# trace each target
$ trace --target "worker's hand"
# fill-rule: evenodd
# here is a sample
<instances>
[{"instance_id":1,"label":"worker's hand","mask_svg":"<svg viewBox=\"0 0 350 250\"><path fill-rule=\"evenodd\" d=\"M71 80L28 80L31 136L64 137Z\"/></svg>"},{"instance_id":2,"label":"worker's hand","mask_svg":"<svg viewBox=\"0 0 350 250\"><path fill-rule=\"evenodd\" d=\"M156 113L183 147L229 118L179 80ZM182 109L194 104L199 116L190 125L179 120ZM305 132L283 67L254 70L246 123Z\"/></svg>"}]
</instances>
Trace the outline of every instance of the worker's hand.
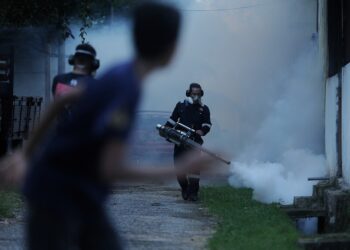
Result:
<instances>
[{"instance_id":1,"label":"worker's hand","mask_svg":"<svg viewBox=\"0 0 350 250\"><path fill-rule=\"evenodd\" d=\"M11 154L4 157L0 160L0 186L3 187L17 187L22 183L27 167L27 160L24 155L23 151L18 150Z\"/></svg>"},{"instance_id":2,"label":"worker's hand","mask_svg":"<svg viewBox=\"0 0 350 250\"><path fill-rule=\"evenodd\" d=\"M196 130L196 133L201 136L205 135L203 134L205 133L201 130Z\"/></svg>"}]
</instances>

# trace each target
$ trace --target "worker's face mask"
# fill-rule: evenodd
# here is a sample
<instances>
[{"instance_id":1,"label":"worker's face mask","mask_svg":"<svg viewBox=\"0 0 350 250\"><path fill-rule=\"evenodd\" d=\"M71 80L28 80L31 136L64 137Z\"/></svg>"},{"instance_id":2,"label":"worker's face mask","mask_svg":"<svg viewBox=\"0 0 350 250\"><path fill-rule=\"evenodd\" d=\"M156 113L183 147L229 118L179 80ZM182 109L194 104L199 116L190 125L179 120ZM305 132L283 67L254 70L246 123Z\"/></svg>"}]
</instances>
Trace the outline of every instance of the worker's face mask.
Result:
<instances>
[{"instance_id":1,"label":"worker's face mask","mask_svg":"<svg viewBox=\"0 0 350 250\"><path fill-rule=\"evenodd\" d=\"M200 95L192 94L191 97L193 103L199 103L201 100L201 96Z\"/></svg>"}]
</instances>

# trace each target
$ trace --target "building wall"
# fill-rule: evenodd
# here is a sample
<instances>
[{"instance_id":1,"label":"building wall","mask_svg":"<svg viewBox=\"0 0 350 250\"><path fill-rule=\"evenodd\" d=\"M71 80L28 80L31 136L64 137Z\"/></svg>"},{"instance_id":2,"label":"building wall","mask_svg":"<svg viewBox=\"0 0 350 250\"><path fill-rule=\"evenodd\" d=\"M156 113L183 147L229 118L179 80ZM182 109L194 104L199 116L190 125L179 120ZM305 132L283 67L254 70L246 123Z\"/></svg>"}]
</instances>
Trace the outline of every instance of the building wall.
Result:
<instances>
[{"instance_id":1,"label":"building wall","mask_svg":"<svg viewBox=\"0 0 350 250\"><path fill-rule=\"evenodd\" d=\"M46 66L46 54L39 51L33 50L29 50L29 48L22 46L16 46L14 50L15 56L14 63L15 61L14 88L14 95L21 96L28 96L45 97L45 86L46 74L45 70Z\"/></svg>"},{"instance_id":2,"label":"building wall","mask_svg":"<svg viewBox=\"0 0 350 250\"><path fill-rule=\"evenodd\" d=\"M342 174L344 179L347 184L350 184L350 62L342 70Z\"/></svg>"},{"instance_id":3,"label":"building wall","mask_svg":"<svg viewBox=\"0 0 350 250\"><path fill-rule=\"evenodd\" d=\"M342 91L342 155L342 175L344 179L346 184L350 185L350 1L346 0L342 0L342 16L341 14L342 22L342 42L339 46L342 48L342 52L341 61L343 66L340 72L341 77Z\"/></svg>"},{"instance_id":4,"label":"building wall","mask_svg":"<svg viewBox=\"0 0 350 250\"><path fill-rule=\"evenodd\" d=\"M331 177L343 177L346 184L350 184L350 103L350 68L349 64L350 60L350 6L350 2L346 0L319 0L327 9L327 14L322 18L328 23L323 29L327 34L327 42L322 42L327 48L327 53L325 57L328 64L325 71L328 77L326 89L326 130L326 155ZM333 114L337 109L337 115ZM336 97L336 102L332 99ZM337 163L337 170L335 166Z\"/></svg>"},{"instance_id":5,"label":"building wall","mask_svg":"<svg viewBox=\"0 0 350 250\"><path fill-rule=\"evenodd\" d=\"M25 96L42 97L44 101L43 104L44 108L49 103L51 98L50 94L51 84L53 76L57 74L58 66L58 45L55 41L48 43L44 32L37 30L25 30L21 32L8 32L6 40L0 39L0 51L10 51L13 47L14 57L14 79L13 94L17 96Z\"/></svg>"},{"instance_id":6,"label":"building wall","mask_svg":"<svg viewBox=\"0 0 350 250\"><path fill-rule=\"evenodd\" d=\"M337 175L338 165L338 159L337 136L337 130L338 108L339 110L338 101L338 94L339 80L338 76L334 76L328 79L326 84L325 115L325 148L327 165L328 171L331 177L335 177Z\"/></svg>"}]
</instances>

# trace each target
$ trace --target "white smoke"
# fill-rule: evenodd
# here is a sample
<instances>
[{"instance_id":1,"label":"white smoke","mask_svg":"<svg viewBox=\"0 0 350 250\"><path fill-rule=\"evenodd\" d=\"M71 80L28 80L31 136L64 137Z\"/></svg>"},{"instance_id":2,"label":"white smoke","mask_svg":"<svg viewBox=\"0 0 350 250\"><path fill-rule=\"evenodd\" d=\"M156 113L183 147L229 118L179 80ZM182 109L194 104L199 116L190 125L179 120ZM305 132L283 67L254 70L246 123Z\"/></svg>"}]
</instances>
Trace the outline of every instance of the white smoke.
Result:
<instances>
[{"instance_id":1,"label":"white smoke","mask_svg":"<svg viewBox=\"0 0 350 250\"><path fill-rule=\"evenodd\" d=\"M213 126L211 132L205 137L205 146L214 149L220 148L230 153L235 161L232 168L231 185L254 188L254 198L267 202L277 201L290 202L294 195L310 195L312 182L307 182L307 177L325 175L324 150L324 92L317 49L316 23L317 17L317 0L309 0L172 0L181 8L184 18L183 30L177 54L173 64L167 69L156 73L148 79L141 110L157 110L172 111L176 103L184 98L185 91L190 82L200 82L204 89L204 103L210 107ZM88 40L96 46L103 70L108 67L110 63L120 61L132 54L130 34L124 24L120 23L112 28L96 28L88 32Z\"/></svg>"},{"instance_id":2,"label":"white smoke","mask_svg":"<svg viewBox=\"0 0 350 250\"><path fill-rule=\"evenodd\" d=\"M130 23L127 19L123 18L121 19L117 19L112 22L105 25L96 25L91 28L87 30L86 40L96 49L97 53L97 57L100 61L100 67L97 72L97 77L113 65L127 60L131 57L133 50L131 39L130 30ZM67 58L69 54L74 54L75 48L81 41L79 37L79 30L81 26L77 25L72 28L75 39L70 39L66 41L65 46L65 51ZM68 71L72 68L67 61L66 67L66 71Z\"/></svg>"},{"instance_id":3,"label":"white smoke","mask_svg":"<svg viewBox=\"0 0 350 250\"><path fill-rule=\"evenodd\" d=\"M212 135L208 140L209 146L225 145L226 149L232 149L235 161L232 167L232 175L229 181L235 187L250 187L254 189L254 198L264 202L272 202L291 203L294 196L311 195L313 182L308 182L307 177L317 177L326 175L324 151L324 85L322 77L322 65L318 53L318 44L316 30L317 10L316 1L295 1L291 0L275 2L271 1L216 1L204 0L196 3L195 8L202 9L226 10L237 8L237 11L214 11L210 14L188 14L193 26L189 28L193 37L187 43L192 43L191 50L181 56L187 59L184 65L188 66L190 61L197 60L190 66L183 70L186 76L197 76L209 92L207 99L218 124L214 124ZM239 7L252 6L243 10ZM222 129L215 130L219 125Z\"/></svg>"},{"instance_id":4,"label":"white smoke","mask_svg":"<svg viewBox=\"0 0 350 250\"><path fill-rule=\"evenodd\" d=\"M312 183L307 181L307 177L323 175L325 174L325 160L323 155L316 155L305 149L298 149L296 150L289 150L283 153L281 157L281 161L271 162L264 162L254 161L250 163L242 162L234 162L232 169L233 174L229 180L232 185L236 187L249 187L254 189L253 198L263 202L270 202L291 203L294 196L311 195Z\"/></svg>"},{"instance_id":5,"label":"white smoke","mask_svg":"<svg viewBox=\"0 0 350 250\"><path fill-rule=\"evenodd\" d=\"M280 96L276 98L270 112L265 118L256 134L252 144L248 145L245 152L240 155L239 161L234 162L230 182L234 186L239 187L243 186L254 188L254 198L264 202L274 202L291 203L294 196L310 195L313 183L307 181L307 177L320 177L326 174L326 165L324 155L318 153L323 151L323 123L324 119L323 96L322 68L317 52L317 48L311 47L293 67L291 76Z\"/></svg>"}]
</instances>

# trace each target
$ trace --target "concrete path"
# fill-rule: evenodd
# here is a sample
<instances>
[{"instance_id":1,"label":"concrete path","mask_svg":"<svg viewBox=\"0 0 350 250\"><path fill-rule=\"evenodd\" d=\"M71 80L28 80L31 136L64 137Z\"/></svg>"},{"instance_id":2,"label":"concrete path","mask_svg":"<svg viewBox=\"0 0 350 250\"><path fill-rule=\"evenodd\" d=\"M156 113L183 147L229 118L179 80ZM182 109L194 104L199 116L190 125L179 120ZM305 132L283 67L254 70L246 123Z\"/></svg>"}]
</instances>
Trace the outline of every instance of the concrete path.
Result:
<instances>
[{"instance_id":1,"label":"concrete path","mask_svg":"<svg viewBox=\"0 0 350 250\"><path fill-rule=\"evenodd\" d=\"M143 250L150 249L206 249L207 240L214 232L216 223L214 219L208 215L207 211L200 203L186 202L181 199L179 188L175 185L144 184L140 185L119 185L114 188L108 203L108 210L113 221L124 243L126 249L138 249ZM25 223L21 212L16 219L0 220L0 250L11 250L24 249L23 244L23 232Z\"/></svg>"},{"instance_id":2,"label":"concrete path","mask_svg":"<svg viewBox=\"0 0 350 250\"><path fill-rule=\"evenodd\" d=\"M172 186L150 185L121 186L115 190L115 195L111 195L111 200L109 207L113 220L115 221L122 238L126 240L126 248L147 250L156 249L205 249L207 240L214 232L216 223L208 214L205 208L199 203L183 201L180 194L179 188Z\"/></svg>"},{"instance_id":3,"label":"concrete path","mask_svg":"<svg viewBox=\"0 0 350 250\"><path fill-rule=\"evenodd\" d=\"M24 249L23 242L24 242L23 237L24 233L23 235L24 224L23 219L19 218L14 219L0 220L0 249L3 250L20 250Z\"/></svg>"}]
</instances>

